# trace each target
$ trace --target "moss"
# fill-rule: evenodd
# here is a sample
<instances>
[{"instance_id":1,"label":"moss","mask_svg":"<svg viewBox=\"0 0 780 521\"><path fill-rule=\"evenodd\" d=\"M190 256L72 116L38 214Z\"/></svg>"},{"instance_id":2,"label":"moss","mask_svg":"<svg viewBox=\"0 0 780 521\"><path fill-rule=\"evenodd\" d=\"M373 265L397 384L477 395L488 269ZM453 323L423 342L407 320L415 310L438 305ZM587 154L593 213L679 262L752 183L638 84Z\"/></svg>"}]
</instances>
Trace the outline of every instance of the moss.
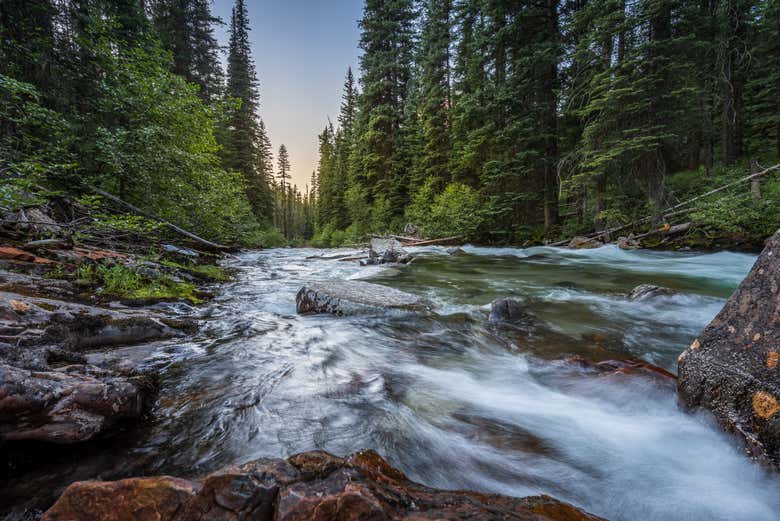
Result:
<instances>
[{"instance_id":1,"label":"moss","mask_svg":"<svg viewBox=\"0 0 780 521\"><path fill-rule=\"evenodd\" d=\"M182 264L166 259L157 261L161 264L168 267L184 271L217 282L226 282L232 280L229 270L214 264Z\"/></svg>"}]
</instances>

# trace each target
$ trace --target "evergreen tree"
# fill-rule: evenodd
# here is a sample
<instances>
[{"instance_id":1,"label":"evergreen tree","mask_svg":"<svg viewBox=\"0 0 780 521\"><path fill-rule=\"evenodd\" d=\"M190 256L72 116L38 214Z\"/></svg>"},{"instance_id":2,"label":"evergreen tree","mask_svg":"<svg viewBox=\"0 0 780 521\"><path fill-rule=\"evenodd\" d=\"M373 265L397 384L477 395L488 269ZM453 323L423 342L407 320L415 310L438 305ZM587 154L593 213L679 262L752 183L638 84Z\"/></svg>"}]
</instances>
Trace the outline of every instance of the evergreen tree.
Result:
<instances>
[{"instance_id":1,"label":"evergreen tree","mask_svg":"<svg viewBox=\"0 0 780 521\"><path fill-rule=\"evenodd\" d=\"M200 86L200 97L208 102L215 101L221 92L223 80L221 67L219 63L219 47L214 34L214 25L223 23L211 14L210 0L156 0L150 5L154 24L163 46L173 53L173 71Z\"/></svg>"},{"instance_id":2,"label":"evergreen tree","mask_svg":"<svg viewBox=\"0 0 780 521\"><path fill-rule=\"evenodd\" d=\"M235 103L229 111L226 128L223 134L223 160L226 167L239 172L243 175L247 188L247 194L255 212L260 218L268 218L268 204L269 198L267 181L263 173L257 170L259 153L258 146L263 140L259 124L258 108L259 102L258 83L249 41L249 21L245 0L236 0L231 17L226 93Z\"/></svg>"},{"instance_id":3,"label":"evergreen tree","mask_svg":"<svg viewBox=\"0 0 780 521\"><path fill-rule=\"evenodd\" d=\"M291 167L288 152L286 146L281 144L277 156L277 177L279 180L281 217L280 221L283 234L289 239L291 230L290 214L291 210L291 187L290 182L291 176L290 171Z\"/></svg>"},{"instance_id":4,"label":"evergreen tree","mask_svg":"<svg viewBox=\"0 0 780 521\"><path fill-rule=\"evenodd\" d=\"M428 180L432 180L438 191L442 190L444 184L449 178L449 162L451 154L450 133L451 129L450 114L452 103L450 88L451 75L450 70L451 22L452 0L426 0L425 5L425 15L422 33L421 50L421 105L420 109L422 121L422 166L420 173ZM416 185L422 184L417 180Z\"/></svg>"},{"instance_id":5,"label":"evergreen tree","mask_svg":"<svg viewBox=\"0 0 780 521\"><path fill-rule=\"evenodd\" d=\"M355 190L373 206L375 222L389 223L394 216L399 216L407 201L408 175L399 159L403 152L399 146L399 137L404 115L404 105L410 87L415 14L412 0L366 0L361 26L360 48L364 51L361 60L361 75L362 91L359 102L359 115L361 131L358 136L357 150L353 160Z\"/></svg>"}]
</instances>

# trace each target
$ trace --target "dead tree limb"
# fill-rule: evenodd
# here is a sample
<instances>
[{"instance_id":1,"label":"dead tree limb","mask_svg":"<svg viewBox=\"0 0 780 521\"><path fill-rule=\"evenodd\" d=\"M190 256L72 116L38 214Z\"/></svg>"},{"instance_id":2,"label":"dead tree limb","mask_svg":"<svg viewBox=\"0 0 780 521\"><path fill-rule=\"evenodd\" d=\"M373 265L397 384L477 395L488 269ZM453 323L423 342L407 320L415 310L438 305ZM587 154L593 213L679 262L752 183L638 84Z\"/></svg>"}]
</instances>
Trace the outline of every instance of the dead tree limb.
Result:
<instances>
[{"instance_id":1,"label":"dead tree limb","mask_svg":"<svg viewBox=\"0 0 780 521\"><path fill-rule=\"evenodd\" d=\"M154 220L168 227L174 231L202 245L208 250L221 252L233 250L234 248L219 244L200 237L170 222L143 210L111 194L93 186L87 186L97 194L117 203L144 217Z\"/></svg>"}]
</instances>

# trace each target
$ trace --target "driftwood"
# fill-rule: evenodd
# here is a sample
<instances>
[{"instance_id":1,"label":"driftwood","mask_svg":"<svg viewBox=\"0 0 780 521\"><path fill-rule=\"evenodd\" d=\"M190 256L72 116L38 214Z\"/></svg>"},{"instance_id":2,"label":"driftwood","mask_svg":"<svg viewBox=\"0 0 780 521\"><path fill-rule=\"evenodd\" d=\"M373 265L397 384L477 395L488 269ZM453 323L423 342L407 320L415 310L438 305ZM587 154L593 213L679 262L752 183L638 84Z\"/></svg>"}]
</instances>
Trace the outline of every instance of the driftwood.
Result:
<instances>
[{"instance_id":1,"label":"driftwood","mask_svg":"<svg viewBox=\"0 0 780 521\"><path fill-rule=\"evenodd\" d=\"M234 248L216 243L200 237L170 222L143 210L111 194L93 186L88 187L97 194L124 206L134 212L142 216L156 221L168 227L174 231L202 245L208 250L221 252L234 250Z\"/></svg>"},{"instance_id":2,"label":"driftwood","mask_svg":"<svg viewBox=\"0 0 780 521\"><path fill-rule=\"evenodd\" d=\"M351 257L345 257L337 259L338 261L343 262L351 261L364 260L370 258L367 256L353 256Z\"/></svg>"},{"instance_id":3,"label":"driftwood","mask_svg":"<svg viewBox=\"0 0 780 521\"><path fill-rule=\"evenodd\" d=\"M404 241L397 237L391 236L401 242L403 246L417 246L434 245L446 243L462 239L462 236L454 236L436 239L424 240L414 240L414 242L408 240Z\"/></svg>"},{"instance_id":4,"label":"driftwood","mask_svg":"<svg viewBox=\"0 0 780 521\"><path fill-rule=\"evenodd\" d=\"M690 199L677 204L668 208L661 213L661 217L666 218L687 213L688 209L680 210L697 201L728 189L748 181L752 182L769 173L780 169L780 164L778 164L758 172L752 173L749 175ZM600 232L596 232L583 236L587 238L592 239L610 235L616 232L631 228L652 221L654 217L649 216L624 225L612 228ZM563 246L569 243L571 239L550 243L549 246ZM754 199L757 194L753 191ZM759 191L758 197L760 197Z\"/></svg>"}]
</instances>

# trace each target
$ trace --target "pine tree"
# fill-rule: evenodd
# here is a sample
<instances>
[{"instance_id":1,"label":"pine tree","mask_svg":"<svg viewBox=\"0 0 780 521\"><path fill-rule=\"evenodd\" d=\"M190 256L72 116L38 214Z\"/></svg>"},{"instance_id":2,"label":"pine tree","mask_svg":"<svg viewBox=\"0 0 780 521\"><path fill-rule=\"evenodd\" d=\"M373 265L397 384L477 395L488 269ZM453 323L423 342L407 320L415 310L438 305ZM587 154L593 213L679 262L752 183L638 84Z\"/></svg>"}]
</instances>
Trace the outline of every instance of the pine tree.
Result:
<instances>
[{"instance_id":1,"label":"pine tree","mask_svg":"<svg viewBox=\"0 0 780 521\"><path fill-rule=\"evenodd\" d=\"M399 137L404 115L404 105L410 87L415 14L412 0L366 0L361 26L360 48L364 51L361 60L361 75L362 91L359 103L359 125L362 130L359 135L356 153L353 160L355 190L363 193L374 207L374 222L388 224L393 216L399 216L407 203L408 173L400 159L404 154L399 145Z\"/></svg>"},{"instance_id":2,"label":"pine tree","mask_svg":"<svg viewBox=\"0 0 780 521\"><path fill-rule=\"evenodd\" d=\"M422 121L422 167L420 173L428 180L432 180L437 191L442 190L444 185L449 179L449 161L451 153L450 133L451 129L450 112L452 102L450 88L450 66L451 20L452 0L426 0L421 46L421 97L420 110ZM421 183L418 179L416 183L419 187Z\"/></svg>"},{"instance_id":3,"label":"pine tree","mask_svg":"<svg viewBox=\"0 0 780 521\"><path fill-rule=\"evenodd\" d=\"M290 171L291 167L288 152L286 146L281 144L277 156L277 177L279 180L279 185L281 197L280 203L281 213L281 217L280 221L283 234L289 239L291 230L290 215L291 198L290 193L291 188L290 183L291 176Z\"/></svg>"},{"instance_id":4,"label":"pine tree","mask_svg":"<svg viewBox=\"0 0 780 521\"><path fill-rule=\"evenodd\" d=\"M235 105L230 109L227 119L227 126L223 133L223 162L227 168L240 172L244 177L247 188L247 194L257 217L269 218L267 202L269 198L267 180L264 173L257 170L259 153L258 146L264 139L259 126L258 106L259 102L258 83L249 41L249 21L245 0L236 0L231 17L226 93L229 98L235 101Z\"/></svg>"},{"instance_id":5,"label":"pine tree","mask_svg":"<svg viewBox=\"0 0 780 521\"><path fill-rule=\"evenodd\" d=\"M170 50L173 56L173 71L200 86L200 97L208 103L217 99L222 89L223 77L219 59L219 46L214 34L214 25L223 23L212 15L209 0L155 0L151 6L153 22L164 48Z\"/></svg>"}]
</instances>

